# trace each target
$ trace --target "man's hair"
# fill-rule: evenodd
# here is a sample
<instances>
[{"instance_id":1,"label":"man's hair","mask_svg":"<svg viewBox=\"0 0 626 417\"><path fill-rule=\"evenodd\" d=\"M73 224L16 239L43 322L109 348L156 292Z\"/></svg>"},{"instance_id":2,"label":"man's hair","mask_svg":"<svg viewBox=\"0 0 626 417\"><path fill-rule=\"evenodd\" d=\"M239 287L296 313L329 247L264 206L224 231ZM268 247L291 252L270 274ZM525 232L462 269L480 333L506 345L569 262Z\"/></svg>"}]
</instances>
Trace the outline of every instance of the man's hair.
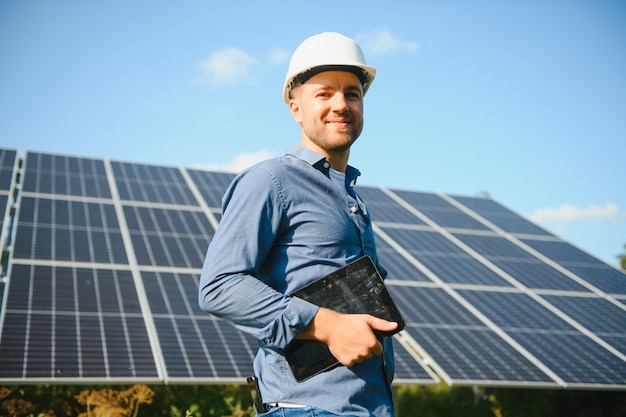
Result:
<instances>
[{"instance_id":1,"label":"man's hair","mask_svg":"<svg viewBox=\"0 0 626 417\"><path fill-rule=\"evenodd\" d=\"M289 93L289 98L292 99L293 99L294 93L298 88L302 86L303 83L299 77L295 77L292 83Z\"/></svg>"}]
</instances>

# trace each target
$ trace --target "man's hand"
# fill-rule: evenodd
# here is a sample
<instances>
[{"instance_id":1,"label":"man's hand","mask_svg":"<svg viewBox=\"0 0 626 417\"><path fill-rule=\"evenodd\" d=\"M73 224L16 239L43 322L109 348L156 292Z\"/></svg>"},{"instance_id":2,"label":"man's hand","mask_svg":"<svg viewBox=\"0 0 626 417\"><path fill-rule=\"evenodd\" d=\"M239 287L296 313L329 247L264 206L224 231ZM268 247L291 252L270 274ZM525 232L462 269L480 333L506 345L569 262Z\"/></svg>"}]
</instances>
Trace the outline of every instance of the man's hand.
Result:
<instances>
[{"instance_id":1,"label":"man's hand","mask_svg":"<svg viewBox=\"0 0 626 417\"><path fill-rule=\"evenodd\" d=\"M326 344L333 355L342 365L351 366L370 358L374 355L380 355L383 351L382 345L372 330L391 331L397 328L398 324L394 322L390 322L367 314L343 314L324 308L320 308L310 324L297 336L301 339L313 339L321 341Z\"/></svg>"}]
</instances>

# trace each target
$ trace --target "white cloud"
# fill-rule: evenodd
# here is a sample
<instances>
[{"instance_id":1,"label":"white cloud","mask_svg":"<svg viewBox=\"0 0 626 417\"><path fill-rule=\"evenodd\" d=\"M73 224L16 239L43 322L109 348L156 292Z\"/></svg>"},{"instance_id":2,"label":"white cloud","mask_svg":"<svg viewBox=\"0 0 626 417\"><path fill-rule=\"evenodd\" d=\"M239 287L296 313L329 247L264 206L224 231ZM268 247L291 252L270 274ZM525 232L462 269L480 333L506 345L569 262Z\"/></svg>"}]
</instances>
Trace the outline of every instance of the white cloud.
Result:
<instances>
[{"instance_id":1,"label":"white cloud","mask_svg":"<svg viewBox=\"0 0 626 417\"><path fill-rule=\"evenodd\" d=\"M361 34L356 36L355 39L364 50L366 56L370 54L380 54L391 53L400 51L415 52L418 46L417 42L411 41L403 41L398 39L386 29Z\"/></svg>"},{"instance_id":2,"label":"white cloud","mask_svg":"<svg viewBox=\"0 0 626 417\"><path fill-rule=\"evenodd\" d=\"M527 216L531 220L538 223L555 222L569 222L585 220L605 220L616 221L622 218L626 217L626 212L620 210L616 204L608 203L604 206L600 206L592 205L586 208L581 208L568 204L564 204L557 208L550 207L536 210Z\"/></svg>"},{"instance_id":3,"label":"white cloud","mask_svg":"<svg viewBox=\"0 0 626 417\"><path fill-rule=\"evenodd\" d=\"M280 65L284 64L288 62L290 58L290 52L282 49L276 48L272 48L269 55L268 60L269 64L274 65Z\"/></svg>"},{"instance_id":4,"label":"white cloud","mask_svg":"<svg viewBox=\"0 0 626 417\"><path fill-rule=\"evenodd\" d=\"M225 86L236 85L243 80L249 80L251 77L251 70L258 63L257 59L245 52L237 48L228 48L213 53L206 59L200 62L199 66L202 73L196 80L196 81L215 86Z\"/></svg>"},{"instance_id":5,"label":"white cloud","mask_svg":"<svg viewBox=\"0 0 626 417\"><path fill-rule=\"evenodd\" d=\"M211 164L202 166L196 168L216 171L220 171L236 173L240 172L258 162L275 157L275 156L270 150L261 150L254 153L243 153L236 155L230 163L224 164Z\"/></svg>"}]
</instances>

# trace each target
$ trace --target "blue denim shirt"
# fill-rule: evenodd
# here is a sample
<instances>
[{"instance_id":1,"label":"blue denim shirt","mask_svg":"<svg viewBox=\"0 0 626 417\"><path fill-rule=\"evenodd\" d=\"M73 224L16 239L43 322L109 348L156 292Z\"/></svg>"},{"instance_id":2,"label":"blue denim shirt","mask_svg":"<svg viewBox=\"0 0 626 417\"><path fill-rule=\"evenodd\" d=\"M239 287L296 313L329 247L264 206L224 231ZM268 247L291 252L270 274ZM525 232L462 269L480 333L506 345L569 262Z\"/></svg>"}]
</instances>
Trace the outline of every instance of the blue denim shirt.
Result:
<instances>
[{"instance_id":1,"label":"blue denim shirt","mask_svg":"<svg viewBox=\"0 0 626 417\"><path fill-rule=\"evenodd\" d=\"M284 156L262 162L244 171L235 178L223 197L222 218L208 249L199 284L199 304L203 310L229 321L238 328L259 338L259 350L253 364L264 402L289 402L322 408L334 413L358 416L392 416L393 412L390 385L393 374L393 348L389 339L384 342L384 354L351 367L340 366L299 383L294 378L283 355L283 349L309 324L319 308L289 294L364 255L372 257L384 277L387 273L378 263L369 213L352 188L360 172L349 165L346 171L346 184L349 194L341 190L329 177L329 163L319 154L298 146L290 146Z\"/></svg>"}]
</instances>

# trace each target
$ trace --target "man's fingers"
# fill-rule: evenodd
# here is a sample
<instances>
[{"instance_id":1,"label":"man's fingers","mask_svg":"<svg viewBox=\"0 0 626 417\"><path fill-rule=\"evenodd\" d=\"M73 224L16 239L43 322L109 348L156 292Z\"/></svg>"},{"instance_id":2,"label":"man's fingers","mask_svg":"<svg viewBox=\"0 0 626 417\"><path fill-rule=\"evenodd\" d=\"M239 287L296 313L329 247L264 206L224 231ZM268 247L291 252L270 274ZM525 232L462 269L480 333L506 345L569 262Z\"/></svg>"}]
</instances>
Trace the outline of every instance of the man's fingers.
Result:
<instances>
[{"instance_id":1,"label":"man's fingers","mask_svg":"<svg viewBox=\"0 0 626 417\"><path fill-rule=\"evenodd\" d=\"M323 308L318 313L321 323L330 325L324 327L327 331L319 333L325 337L318 339L327 344L331 352L343 365L351 366L383 353L383 345L377 338L375 332L391 332L398 328L398 323L385 320L366 314L345 314L329 311L329 318L325 319L326 312Z\"/></svg>"},{"instance_id":2,"label":"man's fingers","mask_svg":"<svg viewBox=\"0 0 626 417\"><path fill-rule=\"evenodd\" d=\"M378 342L375 348L371 350L374 355L381 355L383 352L383 348L382 343Z\"/></svg>"},{"instance_id":3,"label":"man's fingers","mask_svg":"<svg viewBox=\"0 0 626 417\"><path fill-rule=\"evenodd\" d=\"M398 322L392 322L372 316L368 324L373 330L386 331L386 332L395 330L398 326Z\"/></svg>"}]
</instances>

